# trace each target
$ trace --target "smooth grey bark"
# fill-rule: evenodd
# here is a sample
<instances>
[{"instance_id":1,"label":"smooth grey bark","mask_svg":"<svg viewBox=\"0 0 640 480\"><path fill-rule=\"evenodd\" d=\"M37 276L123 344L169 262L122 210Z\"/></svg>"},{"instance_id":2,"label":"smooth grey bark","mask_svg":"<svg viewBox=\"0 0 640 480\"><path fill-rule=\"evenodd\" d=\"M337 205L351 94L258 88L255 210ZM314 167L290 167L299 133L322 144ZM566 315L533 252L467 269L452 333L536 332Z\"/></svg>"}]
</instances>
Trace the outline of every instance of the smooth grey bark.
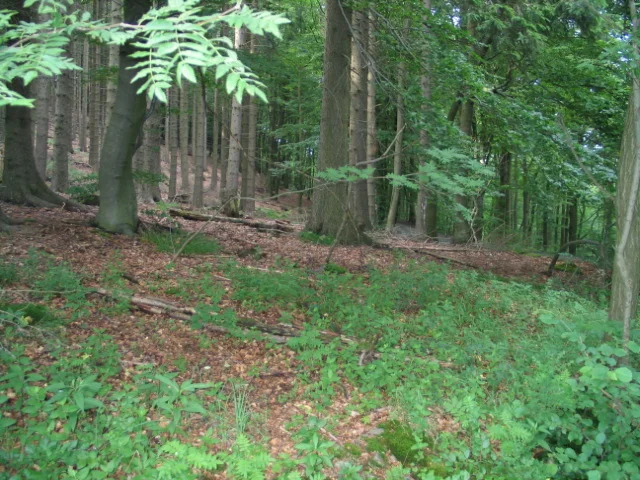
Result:
<instances>
[{"instance_id":1,"label":"smooth grey bark","mask_svg":"<svg viewBox=\"0 0 640 480\"><path fill-rule=\"evenodd\" d=\"M206 122L205 103L203 97L203 93L198 87L194 92L194 129L193 133L194 139L194 184L192 202L192 206L198 208L203 207L203 193L204 171L206 152Z\"/></svg>"},{"instance_id":2,"label":"smooth grey bark","mask_svg":"<svg viewBox=\"0 0 640 480\"><path fill-rule=\"evenodd\" d=\"M182 193L187 193L190 189L190 179L189 181L190 168L188 155L189 127L188 94L188 87L184 84L180 90L179 125L179 146L180 158L181 180L181 189Z\"/></svg>"},{"instance_id":3,"label":"smooth grey bark","mask_svg":"<svg viewBox=\"0 0 640 480\"><path fill-rule=\"evenodd\" d=\"M367 22L364 13L360 11L353 11L351 30L353 35L351 44L350 97L349 150L349 161L351 166L358 168L365 168L367 147L367 103L368 87L367 82L368 78L366 62L364 56L366 50L367 32L366 28ZM354 220L359 230L370 229L369 211L366 180L358 180L351 183L350 188L351 192L350 199Z\"/></svg>"},{"instance_id":4,"label":"smooth grey bark","mask_svg":"<svg viewBox=\"0 0 640 480\"><path fill-rule=\"evenodd\" d=\"M221 131L220 150L220 168L219 197L222 198L222 193L226 187L227 167L228 163L229 141L229 125L228 102L228 98L224 96L219 97L220 107L220 127Z\"/></svg>"},{"instance_id":5,"label":"smooth grey bark","mask_svg":"<svg viewBox=\"0 0 640 480\"><path fill-rule=\"evenodd\" d=\"M0 187L0 199L19 204L27 204L35 206L53 207L61 205L70 210L83 209L78 204L58 195L49 188L39 174L36 167L33 146L31 124L31 110L24 107L13 107L7 106L5 117L6 136L3 169L3 181ZM29 99L29 89L25 87L21 79L14 79L10 85L11 89Z\"/></svg>"},{"instance_id":6,"label":"smooth grey bark","mask_svg":"<svg viewBox=\"0 0 640 480\"><path fill-rule=\"evenodd\" d=\"M375 25L373 10L368 12L368 40L367 44L369 65L367 71L367 165L373 166L378 153L376 105L376 66L375 62L376 52ZM369 220L372 226L376 226L378 222L377 215L376 190L376 181L373 176L367 179L367 189Z\"/></svg>"},{"instance_id":7,"label":"smooth grey bark","mask_svg":"<svg viewBox=\"0 0 640 480\"><path fill-rule=\"evenodd\" d=\"M453 240L456 243L465 243L472 239L472 231L470 223L459 210L457 211L454 225ZM473 131L473 125L474 105L471 100L467 100L461 105L460 112L460 128L462 132L468 136L471 142ZM461 207L468 210L470 206L469 196L458 193L455 197L455 202ZM465 172L460 173L464 175Z\"/></svg>"},{"instance_id":8,"label":"smooth grey bark","mask_svg":"<svg viewBox=\"0 0 640 480\"><path fill-rule=\"evenodd\" d=\"M89 136L89 163L94 171L98 171L100 166L101 136L100 98L100 84L93 76L89 85L88 108ZM99 50L99 46L95 44L89 44L89 58L88 63L91 69L96 69L99 65L98 56Z\"/></svg>"},{"instance_id":9,"label":"smooth grey bark","mask_svg":"<svg viewBox=\"0 0 640 480\"><path fill-rule=\"evenodd\" d=\"M35 142L34 152L37 169L42 178L46 179L46 171L48 156L49 113L49 102L51 95L51 78L42 76L36 79L35 83L36 87L36 94L35 115L36 119Z\"/></svg>"},{"instance_id":10,"label":"smooth grey bark","mask_svg":"<svg viewBox=\"0 0 640 480\"><path fill-rule=\"evenodd\" d=\"M241 208L244 213L251 216L255 211L255 183L256 161L257 133L258 106L254 97L250 97L248 101L247 140L247 147L245 152L245 157L244 168L242 174L242 189ZM255 55L256 47L255 35L250 34L250 54Z\"/></svg>"},{"instance_id":11,"label":"smooth grey bark","mask_svg":"<svg viewBox=\"0 0 640 480\"><path fill-rule=\"evenodd\" d=\"M242 104L233 96L231 100L231 116L229 136L229 152L226 176L226 183L224 188L221 192L222 211L227 215L233 217L239 216L240 212L240 204L238 194L239 180L240 162L242 151L241 141L242 129L242 115L243 111ZM235 30L235 37L234 46L236 50L240 49L244 42L244 29L239 28Z\"/></svg>"},{"instance_id":12,"label":"smooth grey bark","mask_svg":"<svg viewBox=\"0 0 640 480\"><path fill-rule=\"evenodd\" d=\"M339 168L349 164L349 142L348 138L350 110L350 60L351 48L349 34L349 26L346 19L350 17L350 10L338 0L327 0L326 5L326 34L324 56L323 93L321 114L318 171L322 172L329 168ZM358 229L349 208L347 183L341 182L327 182L317 179L313 195L311 216L307 225L308 230L334 237L338 242L355 244L365 241L364 235Z\"/></svg>"},{"instance_id":13,"label":"smooth grey bark","mask_svg":"<svg viewBox=\"0 0 640 480\"><path fill-rule=\"evenodd\" d=\"M54 165L54 169L52 187L55 191L62 192L68 188L69 184L69 153L72 147L73 84L72 80L71 71L65 70L58 76L56 88L55 119L55 136L53 157Z\"/></svg>"},{"instance_id":14,"label":"smooth grey bark","mask_svg":"<svg viewBox=\"0 0 640 480\"><path fill-rule=\"evenodd\" d=\"M169 92L169 127L167 135L169 140L170 166L169 164L169 191L168 193L170 202L176 195L178 156L178 120L179 92L176 86L172 86Z\"/></svg>"},{"instance_id":15,"label":"smooth grey bark","mask_svg":"<svg viewBox=\"0 0 640 480\"><path fill-rule=\"evenodd\" d=\"M212 146L210 158L211 172L211 177L209 189L212 192L216 190L218 183L218 173L220 154L220 130L219 111L220 113L219 104L219 93L216 88L214 92L213 117L212 122Z\"/></svg>"},{"instance_id":16,"label":"smooth grey bark","mask_svg":"<svg viewBox=\"0 0 640 480\"><path fill-rule=\"evenodd\" d=\"M128 56L134 49L129 43L120 48L119 63L119 76L115 103L107 129L101 155L99 175L100 205L96 220L99 227L110 232L132 235L136 231L138 224L136 196L132 172L132 159L136 149L136 143L144 118L146 102L144 95L137 95L136 92L142 84L141 80L131 83L136 72L133 68L137 62ZM151 6L150 0L124 0L124 22L135 23Z\"/></svg>"},{"instance_id":17,"label":"smooth grey bark","mask_svg":"<svg viewBox=\"0 0 640 480\"><path fill-rule=\"evenodd\" d=\"M405 125L405 107L404 103L405 87L406 66L403 61L398 66L398 83L396 105L396 142L394 147L393 168L394 175L401 175L402 171L403 135ZM390 202L389 209L386 221L386 229L391 230L395 223L398 207L400 191L400 187L395 184L392 188L392 194ZM405 33L408 29L408 20L405 26Z\"/></svg>"},{"instance_id":18,"label":"smooth grey bark","mask_svg":"<svg viewBox=\"0 0 640 480\"><path fill-rule=\"evenodd\" d=\"M636 320L638 308L638 296L640 292L640 127L640 78L634 74L633 79L632 92L625 123L618 169L618 183L616 199L617 223L617 234L613 270L611 300L608 319L621 322L624 342L630 341L631 324ZM634 31L638 30L634 4L630 1L632 7Z\"/></svg>"},{"instance_id":19,"label":"smooth grey bark","mask_svg":"<svg viewBox=\"0 0 640 480\"><path fill-rule=\"evenodd\" d=\"M87 152L87 108L88 100L89 84L86 73L89 69L89 64L88 60L89 54L89 43L87 39L83 39L80 50L82 51L80 64L83 68L83 71L78 73L78 78L81 84L79 87L80 99L76 103L78 119L78 138L79 148L81 152Z\"/></svg>"}]
</instances>

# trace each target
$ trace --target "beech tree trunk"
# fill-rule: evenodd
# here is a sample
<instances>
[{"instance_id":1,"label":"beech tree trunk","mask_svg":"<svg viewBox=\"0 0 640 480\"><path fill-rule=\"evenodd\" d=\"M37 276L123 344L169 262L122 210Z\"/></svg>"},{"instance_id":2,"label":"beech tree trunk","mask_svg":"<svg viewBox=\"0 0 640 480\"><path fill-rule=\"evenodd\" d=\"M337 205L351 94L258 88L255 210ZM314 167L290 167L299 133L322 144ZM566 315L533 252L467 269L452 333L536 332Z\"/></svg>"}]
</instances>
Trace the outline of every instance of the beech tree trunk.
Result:
<instances>
[{"instance_id":1,"label":"beech tree trunk","mask_svg":"<svg viewBox=\"0 0 640 480\"><path fill-rule=\"evenodd\" d=\"M369 60L369 67L367 73L367 166L375 166L374 161L377 157L378 149L376 115L376 66L375 62L376 48L374 14L369 10L368 19L368 40L367 44ZM369 220L372 226L376 226L378 222L377 215L376 192L376 181L374 177L367 178L367 189Z\"/></svg>"},{"instance_id":2,"label":"beech tree trunk","mask_svg":"<svg viewBox=\"0 0 640 480\"><path fill-rule=\"evenodd\" d=\"M416 220L415 227L417 233L432 238L437 238L437 202L435 194L429 190L428 186L420 181L417 197L415 212ZM423 105L422 109L424 117L423 121L427 122L431 109L431 73L429 67L428 51L425 54L425 71L421 78L421 85ZM425 17L423 22L424 26L425 38L429 39L430 33L429 24L429 20L431 8L431 0L423 0L423 5ZM425 155L431 144L429 133L425 127L420 130L420 144L423 150L422 157ZM420 164L424 165L424 160L421 158Z\"/></svg>"},{"instance_id":3,"label":"beech tree trunk","mask_svg":"<svg viewBox=\"0 0 640 480\"><path fill-rule=\"evenodd\" d=\"M169 151L170 155L169 176L169 190L168 194L170 202L176 195L178 156L178 118L179 96L179 91L175 85L169 90L169 131L165 133L169 139Z\"/></svg>"},{"instance_id":4,"label":"beech tree trunk","mask_svg":"<svg viewBox=\"0 0 640 480\"><path fill-rule=\"evenodd\" d=\"M100 205L96 223L106 231L131 235L135 233L138 223L136 197L132 172L132 159L136 149L136 143L144 118L146 103L144 95L137 95L136 92L142 84L142 80L131 83L136 73L135 69L136 61L128 56L135 49L129 44L120 47L118 85L115 104L107 130L101 156L99 175ZM135 23L151 6L151 0L124 0L124 22Z\"/></svg>"},{"instance_id":5,"label":"beech tree trunk","mask_svg":"<svg viewBox=\"0 0 640 480\"><path fill-rule=\"evenodd\" d=\"M367 106L368 78L366 62L364 58L366 47L367 33L366 29L367 23L366 18L362 11L354 11L351 16L352 20L351 30L353 35L351 43L350 98L349 151L349 161L351 166L358 168L363 168L366 161L367 137ZM365 230L370 228L368 200L366 180L357 180L351 183L351 208L358 230Z\"/></svg>"},{"instance_id":6,"label":"beech tree trunk","mask_svg":"<svg viewBox=\"0 0 640 480\"><path fill-rule=\"evenodd\" d=\"M5 152L3 166L2 185L0 185L0 199L13 203L49 207L61 205L68 209L77 209L78 205L54 193L45 183L37 171L33 149L31 122L31 109L23 107L16 107L6 106L5 123L6 135L5 144ZM10 85L10 89L29 99L29 89L25 87L21 78L15 78Z\"/></svg>"},{"instance_id":7,"label":"beech tree trunk","mask_svg":"<svg viewBox=\"0 0 640 480\"><path fill-rule=\"evenodd\" d=\"M219 107L219 93L216 88L214 92L213 117L212 122L212 146L210 158L211 170L211 178L209 188L212 192L216 190L218 183L218 173L220 154L219 150L220 146L219 141L220 134Z\"/></svg>"},{"instance_id":8,"label":"beech tree trunk","mask_svg":"<svg viewBox=\"0 0 640 480\"><path fill-rule=\"evenodd\" d=\"M179 144L180 156L181 178L181 189L182 193L187 193L190 189L190 178L189 180L190 168L188 154L189 140L188 89L187 85L183 85L180 91L179 122Z\"/></svg>"},{"instance_id":9,"label":"beech tree trunk","mask_svg":"<svg viewBox=\"0 0 640 480\"><path fill-rule=\"evenodd\" d=\"M36 89L36 95L35 114L36 118L35 145L35 158L37 169L42 178L46 180L46 170L48 158L48 144L49 122L49 100L51 96L51 78L42 76L35 81Z\"/></svg>"},{"instance_id":10,"label":"beech tree trunk","mask_svg":"<svg viewBox=\"0 0 640 480\"><path fill-rule=\"evenodd\" d=\"M246 159L246 167L242 175L242 193L241 208L245 214L252 216L255 211L255 183L256 161L257 129L258 111L258 107L255 97L249 98L248 113L248 122ZM250 54L255 54L256 45L255 36L251 33L250 48Z\"/></svg>"},{"instance_id":11,"label":"beech tree trunk","mask_svg":"<svg viewBox=\"0 0 640 480\"><path fill-rule=\"evenodd\" d=\"M231 116L229 136L229 152L225 186L221 193L222 210L226 215L237 218L240 214L240 204L238 195L240 164L242 149L241 145L242 125L242 103L237 100L234 95L231 100ZM240 49L244 42L244 29L238 27L235 31L235 39L234 46L236 50Z\"/></svg>"},{"instance_id":12,"label":"beech tree trunk","mask_svg":"<svg viewBox=\"0 0 640 480\"><path fill-rule=\"evenodd\" d=\"M472 237L472 232L470 223L460 211L456 211L456 218L454 226L453 239L454 243L467 243ZM462 132L468 136L471 142L473 131L473 125L474 105L471 100L466 100L462 105L460 111L460 128ZM465 209L469 209L470 205L468 196L461 194L455 195L455 202L461 207Z\"/></svg>"},{"instance_id":13,"label":"beech tree trunk","mask_svg":"<svg viewBox=\"0 0 640 480\"><path fill-rule=\"evenodd\" d=\"M192 206L200 209L203 205L203 184L204 178L203 176L204 170L206 143L206 117L204 108L205 104L203 100L203 94L199 87L194 90L194 111L195 127L193 132L194 140L194 184L192 202Z\"/></svg>"},{"instance_id":14,"label":"beech tree trunk","mask_svg":"<svg viewBox=\"0 0 640 480\"><path fill-rule=\"evenodd\" d=\"M52 188L59 192L65 191L69 185L69 153L72 147L72 124L73 102L72 96L73 90L71 71L65 70L58 76L56 88L55 123L55 138L53 160L54 158L54 171L52 184Z\"/></svg>"},{"instance_id":15,"label":"beech tree trunk","mask_svg":"<svg viewBox=\"0 0 640 480\"><path fill-rule=\"evenodd\" d=\"M403 131L405 127L404 112L405 79L406 73L406 67L403 61L398 66L398 82L396 116L396 139L393 164L393 171L394 175L401 175L402 171ZM400 192L400 188L397 184L392 187L392 192L388 214L386 222L386 229L391 230L395 223L398 208L398 204ZM408 31L408 20L405 26L405 32Z\"/></svg>"},{"instance_id":16,"label":"beech tree trunk","mask_svg":"<svg viewBox=\"0 0 640 480\"><path fill-rule=\"evenodd\" d=\"M219 198L222 198L222 193L226 187L229 144L229 125L228 98L223 95L221 95L219 99L220 105L220 128L221 132L220 157L220 175Z\"/></svg>"},{"instance_id":17,"label":"beech tree trunk","mask_svg":"<svg viewBox=\"0 0 640 480\"><path fill-rule=\"evenodd\" d=\"M350 10L338 0L327 0L326 5L326 33L324 61L324 75L319 148L318 171L322 172L328 168L339 168L349 164L349 146L348 135L349 131L350 67L350 49L349 26L346 19L350 17ZM317 233L332 236L340 243L359 243L365 241L364 235L359 231L349 208L347 184L340 182L326 182L322 180L316 180L313 196L311 216L307 225L308 229Z\"/></svg>"}]
</instances>

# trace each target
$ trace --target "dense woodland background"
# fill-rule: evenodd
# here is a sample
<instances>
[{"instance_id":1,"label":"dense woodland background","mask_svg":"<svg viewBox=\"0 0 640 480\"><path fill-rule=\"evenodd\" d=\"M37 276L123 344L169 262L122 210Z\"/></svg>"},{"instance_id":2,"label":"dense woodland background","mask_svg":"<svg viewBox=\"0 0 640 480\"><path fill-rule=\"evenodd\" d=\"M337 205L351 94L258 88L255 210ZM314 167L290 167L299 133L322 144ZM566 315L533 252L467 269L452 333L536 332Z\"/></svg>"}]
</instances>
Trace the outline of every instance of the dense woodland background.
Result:
<instances>
[{"instance_id":1,"label":"dense woodland background","mask_svg":"<svg viewBox=\"0 0 640 480\"><path fill-rule=\"evenodd\" d=\"M0 0L0 37L0 123L1 167L0 242L0 401L7 413L0 420L0 477L15 478L125 478L481 478L640 479L637 303L640 286L640 84L636 4L593 0L505 1L256 0L248 2L117 0L78 2ZM590 263L564 261L559 283L543 275L551 254L565 251ZM403 252L379 240L403 233ZM451 261L450 266L425 261L423 254Z\"/></svg>"}]
</instances>

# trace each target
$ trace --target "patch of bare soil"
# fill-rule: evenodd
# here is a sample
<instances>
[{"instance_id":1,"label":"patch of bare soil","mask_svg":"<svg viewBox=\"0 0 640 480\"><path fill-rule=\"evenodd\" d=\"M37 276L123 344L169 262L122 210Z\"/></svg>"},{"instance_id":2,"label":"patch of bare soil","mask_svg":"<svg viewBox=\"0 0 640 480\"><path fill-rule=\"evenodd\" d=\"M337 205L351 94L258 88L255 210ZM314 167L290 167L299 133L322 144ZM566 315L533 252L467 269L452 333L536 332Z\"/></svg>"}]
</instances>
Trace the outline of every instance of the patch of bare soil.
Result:
<instances>
[{"instance_id":1,"label":"patch of bare soil","mask_svg":"<svg viewBox=\"0 0 640 480\"><path fill-rule=\"evenodd\" d=\"M125 314L109 316L96 310L93 315L67 325L66 332L71 346L80 342L98 328L113 337L122 356L123 380L134 374L137 366L150 363L179 373L180 382L189 378L199 382L224 382L237 378L247 384L252 411L261 418L256 435L266 437L272 456L295 452L291 433L286 426L295 416L306 417L315 410L298 391L299 383L294 382L298 368L293 352L285 348L269 348L265 342L235 339L211 330L195 330L183 322L160 315L151 315L136 311ZM331 247L300 242L298 234L303 225L293 224L295 233L266 232L242 225L212 221L204 225L203 232L218 240L223 249L220 255L172 258L172 254L158 253L152 246L135 237L108 235L91 226L92 213L67 212L61 209L35 209L1 203L1 208L11 217L25 221L10 235L0 235L0 256L20 261L32 249L47 252L85 275L87 283L97 287L100 276L116 261L121 264L131 289L141 296L159 296L158 285L168 286L191 275L195 267L210 262L213 276L225 277L220 265L231 255L244 265L259 269L272 268L284 259L310 269L322 269ZM383 236L379 240L383 247L334 247L331 260L353 272L365 271L368 267L387 268L398 261L391 248L400 248L410 256L424 261L451 262L453 267L487 270L506 277L518 277L544 281L549 258L533 257L466 246L462 247ZM349 411L350 398L359 395L344 384L343 393L322 415L335 419L337 425L328 436L339 445L360 440L376 424L389 416L387 409L375 412L365 420L358 413ZM249 311L226 296L222 305L231 306L241 316L251 317L265 323L278 324L281 313L275 308L259 313ZM209 426L202 422L193 422L188 433L194 442L198 442ZM178 219L183 229L193 231L203 226L201 222ZM578 262L584 275L596 275L595 268L584 262ZM297 208L297 197L281 201L285 208ZM220 282L229 293L233 285L221 278ZM158 220L142 215L143 220L149 224ZM271 201L263 204L273 209L277 206ZM166 298L175 303L184 303L177 299ZM96 294L95 302L101 301Z\"/></svg>"}]
</instances>

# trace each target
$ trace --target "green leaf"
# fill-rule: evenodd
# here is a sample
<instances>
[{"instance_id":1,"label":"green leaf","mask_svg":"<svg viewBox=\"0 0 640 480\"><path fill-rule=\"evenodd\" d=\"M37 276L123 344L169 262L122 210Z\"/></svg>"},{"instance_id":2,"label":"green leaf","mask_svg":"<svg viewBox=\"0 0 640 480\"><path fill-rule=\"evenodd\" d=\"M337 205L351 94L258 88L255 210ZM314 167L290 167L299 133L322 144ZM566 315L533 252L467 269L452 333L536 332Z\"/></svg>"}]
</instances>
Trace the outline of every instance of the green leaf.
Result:
<instances>
[{"instance_id":1,"label":"green leaf","mask_svg":"<svg viewBox=\"0 0 640 480\"><path fill-rule=\"evenodd\" d=\"M592 470L587 472L587 476L588 480L600 480L601 478L601 474L599 471L595 470Z\"/></svg>"},{"instance_id":2,"label":"green leaf","mask_svg":"<svg viewBox=\"0 0 640 480\"><path fill-rule=\"evenodd\" d=\"M600 432L596 437L595 439L596 443L600 444L600 445L604 443L606 440L606 435L604 432Z\"/></svg>"},{"instance_id":3,"label":"green leaf","mask_svg":"<svg viewBox=\"0 0 640 480\"><path fill-rule=\"evenodd\" d=\"M629 368L625 367L622 367L615 369L614 372L618 380L624 383L629 383L631 382L633 378L633 374L631 370Z\"/></svg>"}]
</instances>

